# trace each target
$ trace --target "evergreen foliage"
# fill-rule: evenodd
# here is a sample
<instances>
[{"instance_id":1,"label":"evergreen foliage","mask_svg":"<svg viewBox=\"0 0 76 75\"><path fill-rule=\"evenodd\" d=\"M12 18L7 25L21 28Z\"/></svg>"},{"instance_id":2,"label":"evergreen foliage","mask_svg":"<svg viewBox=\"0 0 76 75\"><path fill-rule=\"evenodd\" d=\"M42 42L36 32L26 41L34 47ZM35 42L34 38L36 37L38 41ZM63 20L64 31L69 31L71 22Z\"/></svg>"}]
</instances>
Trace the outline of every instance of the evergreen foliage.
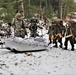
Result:
<instances>
[{"instance_id":1,"label":"evergreen foliage","mask_svg":"<svg viewBox=\"0 0 76 75\"><path fill-rule=\"evenodd\" d=\"M58 17L59 11L59 1L61 0L28 0L23 0L24 6L25 18L30 18L35 14L43 15L44 16L50 18L54 15L52 14L56 14ZM4 19L2 20L10 22L15 15L18 7L19 5L17 1L19 0L0 0L0 19ZM76 11L76 5L73 0L62 0L60 1L62 1L63 10L64 10L63 14L66 15L73 11Z\"/></svg>"}]
</instances>

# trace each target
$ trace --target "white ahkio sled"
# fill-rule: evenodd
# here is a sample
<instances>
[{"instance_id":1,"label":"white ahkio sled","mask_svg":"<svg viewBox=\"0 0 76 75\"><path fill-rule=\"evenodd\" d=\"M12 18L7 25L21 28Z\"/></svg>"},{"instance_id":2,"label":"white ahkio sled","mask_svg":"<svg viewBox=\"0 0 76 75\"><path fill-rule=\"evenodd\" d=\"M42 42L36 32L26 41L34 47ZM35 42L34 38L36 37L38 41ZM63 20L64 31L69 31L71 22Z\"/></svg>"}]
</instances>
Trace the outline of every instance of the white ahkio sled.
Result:
<instances>
[{"instance_id":1,"label":"white ahkio sled","mask_svg":"<svg viewBox=\"0 0 76 75\"><path fill-rule=\"evenodd\" d=\"M37 51L46 50L47 49L47 45L46 44L45 39L41 38L43 37L38 37L34 38L32 37L23 39L18 37L14 37L16 38L9 38L5 39L5 44L6 48L14 52L22 52L33 51Z\"/></svg>"}]
</instances>

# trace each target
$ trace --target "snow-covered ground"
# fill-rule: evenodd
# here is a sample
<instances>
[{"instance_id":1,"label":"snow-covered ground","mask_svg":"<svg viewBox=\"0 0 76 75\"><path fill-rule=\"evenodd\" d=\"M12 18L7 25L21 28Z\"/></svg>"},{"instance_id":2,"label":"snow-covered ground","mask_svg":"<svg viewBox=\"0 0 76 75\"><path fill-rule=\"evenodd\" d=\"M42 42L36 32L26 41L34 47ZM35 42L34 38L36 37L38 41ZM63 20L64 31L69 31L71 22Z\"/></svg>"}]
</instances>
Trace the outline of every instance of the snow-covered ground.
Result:
<instances>
[{"instance_id":1,"label":"snow-covered ground","mask_svg":"<svg viewBox=\"0 0 76 75\"><path fill-rule=\"evenodd\" d=\"M17 53L17 54L10 51L6 49L0 49L0 75L76 75L76 50L74 51L67 50L63 50L59 48L48 48L47 50L43 51L33 52ZM68 45L68 48L70 48L69 46L71 45ZM46 37L47 36L43 37L46 38Z\"/></svg>"},{"instance_id":2,"label":"snow-covered ground","mask_svg":"<svg viewBox=\"0 0 76 75\"><path fill-rule=\"evenodd\" d=\"M72 74L76 75L76 51L67 51L60 49L53 48L45 51L33 52L29 53L31 54L24 53L20 53L16 54L9 51L5 49L0 49L0 75L58 75L56 74L63 75L74 75Z\"/></svg>"}]
</instances>

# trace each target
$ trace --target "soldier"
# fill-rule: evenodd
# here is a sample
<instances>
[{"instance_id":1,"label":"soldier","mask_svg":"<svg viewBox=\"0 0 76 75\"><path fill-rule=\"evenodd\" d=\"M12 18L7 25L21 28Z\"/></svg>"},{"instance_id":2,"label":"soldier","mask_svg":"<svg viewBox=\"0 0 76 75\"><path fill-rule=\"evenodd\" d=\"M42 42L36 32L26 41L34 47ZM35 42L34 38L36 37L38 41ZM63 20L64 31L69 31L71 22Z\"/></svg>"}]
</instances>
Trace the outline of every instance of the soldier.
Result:
<instances>
[{"instance_id":1,"label":"soldier","mask_svg":"<svg viewBox=\"0 0 76 75\"><path fill-rule=\"evenodd\" d=\"M54 30L53 21L51 26L49 26L48 35L49 33L49 41L50 41L48 45L52 43L54 39Z\"/></svg>"},{"instance_id":2,"label":"soldier","mask_svg":"<svg viewBox=\"0 0 76 75\"><path fill-rule=\"evenodd\" d=\"M30 24L29 28L31 32L31 35L29 36L34 37L39 36L37 32L37 29L38 27L42 29L43 28L37 25L38 21L34 16L30 21L31 24Z\"/></svg>"},{"instance_id":3,"label":"soldier","mask_svg":"<svg viewBox=\"0 0 76 75\"><path fill-rule=\"evenodd\" d=\"M57 34L61 34L59 36L58 42L60 43L60 48L62 48L62 37L64 37L65 33L66 29L65 31L65 26L63 26L63 21L61 19L58 23L59 29L59 33Z\"/></svg>"},{"instance_id":4,"label":"soldier","mask_svg":"<svg viewBox=\"0 0 76 75\"><path fill-rule=\"evenodd\" d=\"M71 50L74 51L74 38L73 31L71 25L71 24L68 20L66 26L66 30L65 43L65 48L63 48L67 50L68 41L70 41L71 46L72 46Z\"/></svg>"},{"instance_id":5,"label":"soldier","mask_svg":"<svg viewBox=\"0 0 76 75\"><path fill-rule=\"evenodd\" d=\"M57 44L57 39L60 44L60 48L62 48L62 38L61 29L58 22L59 21L55 21L54 32L55 37L54 40L55 46L53 46L57 48L58 47Z\"/></svg>"},{"instance_id":6,"label":"soldier","mask_svg":"<svg viewBox=\"0 0 76 75\"><path fill-rule=\"evenodd\" d=\"M22 17L20 13L17 13L15 17L12 22L13 28L14 26L15 33L14 33L16 37L20 37L24 38L26 36L24 35L28 35L27 34L25 27L25 23L23 19L20 17Z\"/></svg>"}]
</instances>

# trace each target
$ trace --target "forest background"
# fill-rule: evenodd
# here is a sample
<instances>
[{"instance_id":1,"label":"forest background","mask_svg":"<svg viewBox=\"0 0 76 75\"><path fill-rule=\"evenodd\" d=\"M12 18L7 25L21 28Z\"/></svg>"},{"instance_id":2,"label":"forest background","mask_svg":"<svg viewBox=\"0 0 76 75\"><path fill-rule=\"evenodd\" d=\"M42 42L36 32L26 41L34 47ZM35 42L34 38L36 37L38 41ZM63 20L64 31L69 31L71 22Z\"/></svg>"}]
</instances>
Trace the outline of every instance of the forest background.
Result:
<instances>
[{"instance_id":1,"label":"forest background","mask_svg":"<svg viewBox=\"0 0 76 75\"><path fill-rule=\"evenodd\" d=\"M43 16L42 15L46 17L51 19L53 16L56 16L60 18L65 18L66 16L67 15L68 15L72 12L76 11L76 2L75 4L74 0L0 0L0 20L4 20L6 22L10 22L17 12L20 11L25 10L23 11L24 13L24 17L29 19L30 18L36 14L38 14L39 16ZM23 1L23 9L20 9L19 6L20 6Z\"/></svg>"}]
</instances>

